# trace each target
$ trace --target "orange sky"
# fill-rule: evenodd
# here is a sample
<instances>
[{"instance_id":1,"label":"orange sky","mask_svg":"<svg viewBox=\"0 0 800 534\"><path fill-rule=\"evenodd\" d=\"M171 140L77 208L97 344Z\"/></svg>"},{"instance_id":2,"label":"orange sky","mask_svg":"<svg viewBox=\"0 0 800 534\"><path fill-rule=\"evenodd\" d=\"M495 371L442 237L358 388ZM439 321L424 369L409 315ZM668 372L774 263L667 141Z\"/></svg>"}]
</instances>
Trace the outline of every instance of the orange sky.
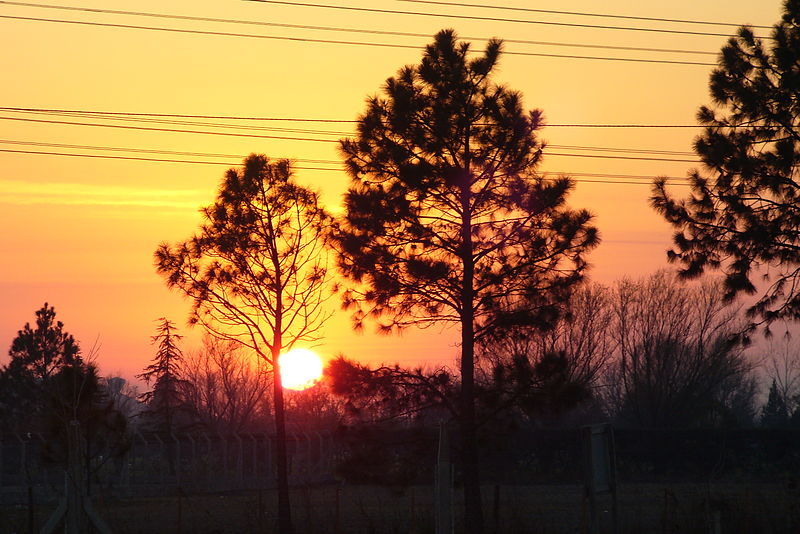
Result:
<instances>
[{"instance_id":1,"label":"orange sky","mask_svg":"<svg viewBox=\"0 0 800 534\"><path fill-rule=\"evenodd\" d=\"M189 238L199 222L198 208L211 202L226 166L84 158L0 152L0 354L1 362L14 335L46 300L55 306L59 317L87 350L96 344L101 371L130 377L141 370L154 353L148 339L161 315L183 325L189 304L167 289L152 267L152 253L159 242ZM419 62L420 50L153 31L0 18L1 107L11 107L240 116L354 119L369 96L402 65ZM696 107L708 102L707 81L711 67L505 55L497 79L524 94L526 107L543 109L549 124L600 123L693 124ZM725 39L720 37L562 27L537 24L356 12L240 1L151 1L65 1L59 5L280 23L433 34L443 27L454 27L461 36L717 52ZM81 119L0 111L0 150L67 152L166 158L171 156L22 145L9 141L136 148L237 156L205 158L184 156L170 158L232 162L251 152L301 159L338 160L334 143L119 129L17 121L10 118L88 122ZM580 182L570 204L593 211L604 241L592 257L592 278L607 283L626 275L639 276L663 267L671 231L647 205L648 186ZM343 311L330 322L319 352L327 358L341 352L363 361L399 361L405 364L451 362L457 353L453 333L434 329L393 337L352 334ZM539 9L770 25L779 19L780 2L678 0L668 4L610 0L601 4L587 1L536 2ZM68 20L305 38L423 45L431 39L163 19L38 8L0 2L0 16ZM693 129L589 129L551 127L541 133L550 145L605 147L690 152ZM728 34L733 27L676 24L428 5L386 0L354 2L327 0L320 4L600 25L663 28ZM685 176L692 163L546 155L541 169L553 172ZM714 62L715 56L507 43L507 51ZM339 206L348 178L340 171L297 170L298 181L319 189L331 210ZM248 125L348 132L349 124L252 123ZM308 133L249 130L228 131L284 136L337 138ZM134 126L209 130L200 126L129 123ZM692 156L627 152L629 156L686 159ZM552 147L550 153L614 154ZM532 7L525 0L503 0L502 6Z\"/></svg>"}]
</instances>

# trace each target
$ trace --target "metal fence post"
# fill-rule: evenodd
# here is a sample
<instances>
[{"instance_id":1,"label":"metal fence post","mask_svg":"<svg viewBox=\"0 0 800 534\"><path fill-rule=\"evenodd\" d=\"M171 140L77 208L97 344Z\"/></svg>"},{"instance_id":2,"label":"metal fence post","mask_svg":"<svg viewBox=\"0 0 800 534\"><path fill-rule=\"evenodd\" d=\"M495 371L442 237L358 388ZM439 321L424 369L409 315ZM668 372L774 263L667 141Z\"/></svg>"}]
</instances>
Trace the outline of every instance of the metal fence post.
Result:
<instances>
[{"instance_id":1,"label":"metal fence post","mask_svg":"<svg viewBox=\"0 0 800 534\"><path fill-rule=\"evenodd\" d=\"M175 444L175 465L176 483L179 488L181 484L181 450L180 443L179 439L175 436L174 432L170 432L170 436L171 436Z\"/></svg>"}]
</instances>

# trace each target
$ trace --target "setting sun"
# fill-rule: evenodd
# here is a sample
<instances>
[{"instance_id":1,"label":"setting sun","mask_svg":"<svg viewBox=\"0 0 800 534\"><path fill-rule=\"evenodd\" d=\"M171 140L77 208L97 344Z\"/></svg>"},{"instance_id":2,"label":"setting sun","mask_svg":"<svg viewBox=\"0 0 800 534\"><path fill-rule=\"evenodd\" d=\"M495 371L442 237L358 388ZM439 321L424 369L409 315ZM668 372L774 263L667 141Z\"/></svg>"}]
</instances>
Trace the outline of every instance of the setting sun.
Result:
<instances>
[{"instance_id":1,"label":"setting sun","mask_svg":"<svg viewBox=\"0 0 800 534\"><path fill-rule=\"evenodd\" d=\"M319 356L311 350L303 348L294 348L287 353L281 356L280 360L281 377L284 388L294 390L302 390L310 387L319 380L322 375L323 368L323 364Z\"/></svg>"}]
</instances>

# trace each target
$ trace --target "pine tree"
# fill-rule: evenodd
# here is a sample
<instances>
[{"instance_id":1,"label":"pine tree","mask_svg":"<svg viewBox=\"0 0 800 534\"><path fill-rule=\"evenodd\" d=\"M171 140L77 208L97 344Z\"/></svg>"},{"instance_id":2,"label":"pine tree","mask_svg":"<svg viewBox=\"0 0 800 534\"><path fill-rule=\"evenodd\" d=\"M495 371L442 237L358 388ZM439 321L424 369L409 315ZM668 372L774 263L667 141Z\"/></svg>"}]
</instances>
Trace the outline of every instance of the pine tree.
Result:
<instances>
[{"instance_id":1,"label":"pine tree","mask_svg":"<svg viewBox=\"0 0 800 534\"><path fill-rule=\"evenodd\" d=\"M800 163L800 109L797 104L800 92L800 0L785 0L782 20L775 26L768 41L757 38L752 28L745 26L721 49L718 66L711 75L709 84L713 105L701 107L697 115L705 130L694 142L694 149L704 165L705 171L692 171L691 192L685 199L677 199L668 192L666 177L655 181L651 203L676 230L673 250L669 251L669 260L682 263L681 274L688 279L699 276L706 270L720 269L724 272L727 297L761 292L760 298L750 307L749 314L767 325L777 318L800 318L800 235L797 231L800 221L800 185L796 179Z\"/></svg>"},{"instance_id":2,"label":"pine tree","mask_svg":"<svg viewBox=\"0 0 800 534\"><path fill-rule=\"evenodd\" d=\"M157 329L158 333L151 337L152 343L157 346L157 351L152 361L137 378L143 379L147 384L154 383L153 389L140 395L140 400L148 406L145 415L154 421L156 429L166 432L173 431L177 422L176 418L183 404L181 388L183 382L180 367L183 356L178 343L183 337L176 333L176 328L172 322L163 317L158 319L159 325Z\"/></svg>"},{"instance_id":3,"label":"pine tree","mask_svg":"<svg viewBox=\"0 0 800 534\"><path fill-rule=\"evenodd\" d=\"M502 42L490 40L483 54L469 58L469 43L459 42L453 30L443 30L427 48L419 65L404 67L384 84L383 95L370 98L354 139L343 139L340 146L352 182L346 197L346 217L338 238L340 269L354 282L344 300L353 309L356 328L367 318L375 319L384 333L410 326L457 325L461 331L459 422L461 429L465 502L465 528L471 533L483 531L477 445L475 403L475 345L479 340L512 323L542 324L551 319L568 290L581 279L586 266L585 254L599 242L588 211L568 209L565 199L575 184L568 178L545 179L535 171L544 147L535 132L543 125L540 111L524 111L521 95L491 80L501 54Z\"/></svg>"},{"instance_id":4,"label":"pine tree","mask_svg":"<svg viewBox=\"0 0 800 534\"><path fill-rule=\"evenodd\" d=\"M285 411L279 361L281 354L297 343L319 341L320 327L330 315L323 305L328 296L326 255L331 218L318 202L318 194L294 181L289 160L270 161L265 155L252 154L245 159L242 170L230 169L224 177L215 203L203 210L204 221L197 235L176 245L162 244L155 253L158 272L164 276L168 285L182 292L194 302L190 322L201 324L218 338L232 340L253 352L271 367L276 436L276 463L278 494L278 529L281 534L290 534L292 530L289 496Z\"/></svg>"},{"instance_id":5,"label":"pine tree","mask_svg":"<svg viewBox=\"0 0 800 534\"><path fill-rule=\"evenodd\" d=\"M45 303L42 308L35 312L36 320L34 326L27 322L14 339L9 352L9 363L0 370L0 418L3 426L12 427L31 423L45 406L50 384L63 369L70 366L84 367L79 344L72 335L66 332L61 321L56 320L55 308Z\"/></svg>"}]
</instances>

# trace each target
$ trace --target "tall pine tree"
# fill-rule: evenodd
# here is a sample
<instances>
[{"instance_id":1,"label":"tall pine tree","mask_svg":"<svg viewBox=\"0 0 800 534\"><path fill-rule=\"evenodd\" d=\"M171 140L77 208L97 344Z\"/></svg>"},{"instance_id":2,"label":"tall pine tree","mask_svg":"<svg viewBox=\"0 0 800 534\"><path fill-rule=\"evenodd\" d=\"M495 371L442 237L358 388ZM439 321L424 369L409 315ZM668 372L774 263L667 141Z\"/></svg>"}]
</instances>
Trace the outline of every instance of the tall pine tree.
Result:
<instances>
[{"instance_id":1,"label":"tall pine tree","mask_svg":"<svg viewBox=\"0 0 800 534\"><path fill-rule=\"evenodd\" d=\"M453 324L461 330L459 417L465 497L465 523L469 533L483 531L479 475L475 405L475 343L500 328L514 323L543 324L552 319L561 298L581 279L586 266L585 253L597 245L598 237L587 210L570 210L565 201L574 184L567 176L548 180L535 172L544 146L535 133L542 125L541 113L523 109L521 94L491 81L501 53L502 42L491 39L483 53L469 58L469 44L458 40L453 30L443 30L426 48L420 65L404 67L384 84L382 95L369 98L366 111L359 117L356 138L342 140L340 148L352 180L346 199L346 216L338 237L340 269L355 283L345 295L345 303L353 308L356 326L371 317L385 333L411 325Z\"/></svg>"}]
</instances>

